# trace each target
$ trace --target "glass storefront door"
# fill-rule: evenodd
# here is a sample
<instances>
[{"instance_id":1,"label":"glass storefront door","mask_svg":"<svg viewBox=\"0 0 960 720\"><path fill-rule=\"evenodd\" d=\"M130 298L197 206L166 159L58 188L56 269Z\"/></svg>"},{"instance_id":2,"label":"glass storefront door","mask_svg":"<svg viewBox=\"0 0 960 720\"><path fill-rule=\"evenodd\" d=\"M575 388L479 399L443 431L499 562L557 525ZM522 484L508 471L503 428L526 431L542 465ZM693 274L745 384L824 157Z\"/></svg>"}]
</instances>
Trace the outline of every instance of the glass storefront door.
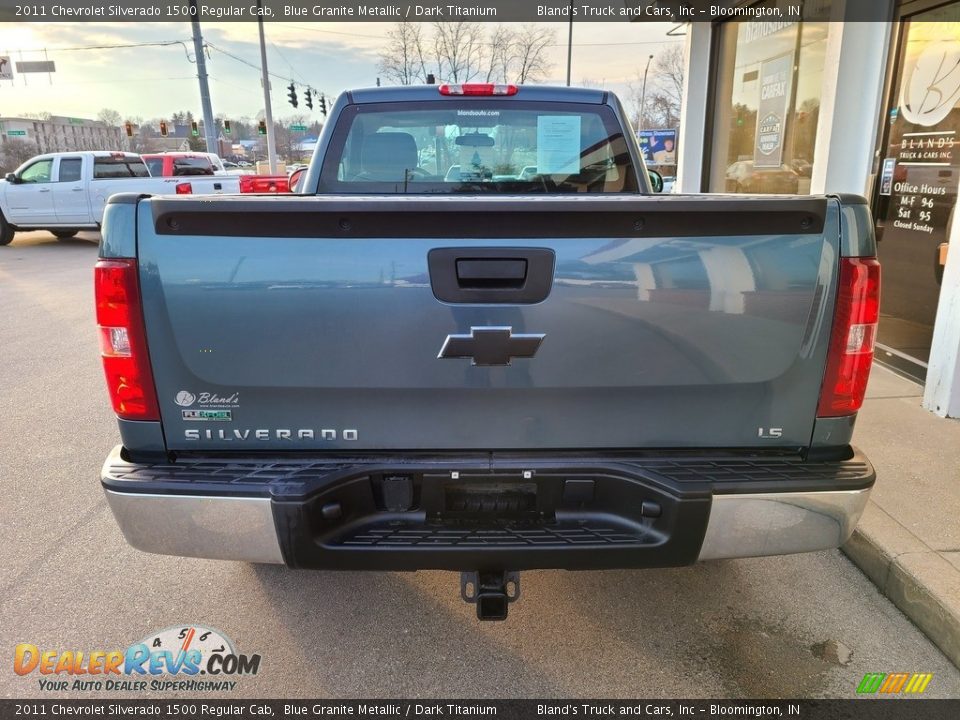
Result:
<instances>
[{"instance_id":1,"label":"glass storefront door","mask_svg":"<svg viewBox=\"0 0 960 720\"><path fill-rule=\"evenodd\" d=\"M874 192L874 211L879 241L878 253L884 270L877 352L877 358L921 380L925 378L950 225L955 219L960 172L960 1L905 17L887 112L877 183Z\"/></svg>"}]
</instances>

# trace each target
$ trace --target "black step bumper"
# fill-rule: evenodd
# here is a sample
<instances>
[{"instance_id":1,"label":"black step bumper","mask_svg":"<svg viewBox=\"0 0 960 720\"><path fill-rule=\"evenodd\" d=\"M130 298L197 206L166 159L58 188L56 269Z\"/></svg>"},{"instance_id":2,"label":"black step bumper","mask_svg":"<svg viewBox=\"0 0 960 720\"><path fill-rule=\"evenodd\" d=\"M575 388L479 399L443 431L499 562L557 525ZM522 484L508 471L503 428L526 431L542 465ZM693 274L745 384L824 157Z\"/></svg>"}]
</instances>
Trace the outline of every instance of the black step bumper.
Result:
<instances>
[{"instance_id":1,"label":"black step bumper","mask_svg":"<svg viewBox=\"0 0 960 720\"><path fill-rule=\"evenodd\" d=\"M128 542L141 550L183 556L284 563L294 567L363 570L597 569L678 566L706 559L786 554L837 547L847 540L865 506L875 475L871 464L852 448L843 459L809 461L793 455L759 457L746 454L680 454L670 457L499 453L431 456L427 455L290 458L181 457L174 463L130 463L118 446L105 461L101 477L110 506Z\"/></svg>"}]
</instances>

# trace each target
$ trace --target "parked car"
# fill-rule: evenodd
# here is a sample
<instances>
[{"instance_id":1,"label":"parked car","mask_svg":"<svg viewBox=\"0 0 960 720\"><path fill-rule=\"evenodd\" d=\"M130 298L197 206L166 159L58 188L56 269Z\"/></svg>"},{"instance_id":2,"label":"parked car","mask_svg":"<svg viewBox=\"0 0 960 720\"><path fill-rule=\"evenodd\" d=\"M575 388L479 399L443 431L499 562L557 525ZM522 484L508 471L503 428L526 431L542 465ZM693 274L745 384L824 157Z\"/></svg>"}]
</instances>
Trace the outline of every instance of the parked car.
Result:
<instances>
[{"instance_id":1,"label":"parked car","mask_svg":"<svg viewBox=\"0 0 960 720\"><path fill-rule=\"evenodd\" d=\"M239 175L247 174L250 172L248 170L236 163L224 160L222 164L226 174Z\"/></svg>"},{"instance_id":2,"label":"parked car","mask_svg":"<svg viewBox=\"0 0 960 720\"><path fill-rule=\"evenodd\" d=\"M0 180L0 245L10 244L17 230L48 229L59 238L73 237L81 229L97 229L101 223L107 198L116 193L131 192L143 194L212 194L238 191L237 181L221 177L151 177L147 166L141 156L131 153L100 151L79 151L37 155Z\"/></svg>"},{"instance_id":3,"label":"parked car","mask_svg":"<svg viewBox=\"0 0 960 720\"><path fill-rule=\"evenodd\" d=\"M124 194L110 198L96 276L96 301L106 379L122 442L107 458L100 477L113 513L129 544L150 552L338 570L459 570L461 594L484 620L504 619L519 590L519 571L536 568L591 569L678 566L711 559L796 553L838 547L851 535L875 480L874 468L849 442L870 372L878 312L879 274L871 215L865 200L850 195L777 197L653 195L635 137L615 94L603 90L479 84L362 89L339 96L296 195L205 199ZM492 167L537 168L524 178L493 174ZM451 165L481 167L481 171L451 176Z\"/></svg>"},{"instance_id":4,"label":"parked car","mask_svg":"<svg viewBox=\"0 0 960 720\"><path fill-rule=\"evenodd\" d=\"M775 167L764 167L756 168L753 160L741 160L730 165L726 172L726 191L740 193L775 194L797 194L799 185L799 174L787 165L782 165Z\"/></svg>"}]
</instances>

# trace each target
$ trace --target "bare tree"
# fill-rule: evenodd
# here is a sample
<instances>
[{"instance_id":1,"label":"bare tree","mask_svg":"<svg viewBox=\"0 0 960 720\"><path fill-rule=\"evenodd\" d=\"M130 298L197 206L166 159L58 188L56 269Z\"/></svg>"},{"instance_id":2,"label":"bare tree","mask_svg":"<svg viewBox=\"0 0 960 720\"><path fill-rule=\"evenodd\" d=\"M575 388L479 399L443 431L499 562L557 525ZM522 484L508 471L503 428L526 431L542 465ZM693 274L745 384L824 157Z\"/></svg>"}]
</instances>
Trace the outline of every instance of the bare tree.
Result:
<instances>
[{"instance_id":1,"label":"bare tree","mask_svg":"<svg viewBox=\"0 0 960 720\"><path fill-rule=\"evenodd\" d=\"M96 119L110 127L119 127L121 123L121 114L113 109L104 108L99 111L96 117Z\"/></svg>"},{"instance_id":2,"label":"bare tree","mask_svg":"<svg viewBox=\"0 0 960 720\"><path fill-rule=\"evenodd\" d=\"M654 84L657 92L665 98L667 102L675 108L678 116L682 100L685 75L684 51L680 44L673 44L658 53L654 65Z\"/></svg>"},{"instance_id":3,"label":"bare tree","mask_svg":"<svg viewBox=\"0 0 960 720\"><path fill-rule=\"evenodd\" d=\"M516 36L514 32L502 24L498 24L493 30L490 36L486 77L486 82L507 82L515 62Z\"/></svg>"},{"instance_id":4,"label":"bare tree","mask_svg":"<svg viewBox=\"0 0 960 720\"><path fill-rule=\"evenodd\" d=\"M5 174L12 171L28 160L39 153L38 146L33 142L9 137L0 145L0 173Z\"/></svg>"},{"instance_id":5,"label":"bare tree","mask_svg":"<svg viewBox=\"0 0 960 720\"><path fill-rule=\"evenodd\" d=\"M460 21L462 22L433 22L433 49L439 77L452 82L469 82L480 74L484 65L487 46L483 36L483 24L476 22Z\"/></svg>"},{"instance_id":6,"label":"bare tree","mask_svg":"<svg viewBox=\"0 0 960 720\"><path fill-rule=\"evenodd\" d=\"M552 65L545 55L546 49L556 41L556 34L554 29L535 25L524 25L514 38L514 49L516 66L514 74L517 83L522 83L543 80L548 74Z\"/></svg>"},{"instance_id":7,"label":"bare tree","mask_svg":"<svg viewBox=\"0 0 960 720\"><path fill-rule=\"evenodd\" d=\"M644 118L646 127L675 128L679 123L684 82L684 59L683 50L680 45L671 45L660 51L656 56L647 80L645 94L643 90L643 80L639 71L637 80L628 84L627 104L630 108L630 116L635 128L639 128L641 116ZM646 107L641 108L641 99Z\"/></svg>"},{"instance_id":8,"label":"bare tree","mask_svg":"<svg viewBox=\"0 0 960 720\"><path fill-rule=\"evenodd\" d=\"M378 69L387 79L402 85L409 85L420 82L425 82L426 76L424 52L425 52L425 43L422 23L399 22L387 35L389 42L381 52Z\"/></svg>"},{"instance_id":9,"label":"bare tree","mask_svg":"<svg viewBox=\"0 0 960 720\"><path fill-rule=\"evenodd\" d=\"M305 114L296 114L274 122L274 130L277 154L287 162L299 162L301 154L299 145L304 135L303 131L295 131L291 129L293 125L309 126L310 120Z\"/></svg>"},{"instance_id":10,"label":"bare tree","mask_svg":"<svg viewBox=\"0 0 960 720\"><path fill-rule=\"evenodd\" d=\"M533 82L544 79L549 73L551 65L545 52L556 40L555 30L531 24L522 26L518 31L499 23L485 37L483 24L474 22L438 22L427 28L426 24L401 22L387 33L390 41L380 54L378 70L388 80L404 85L425 81L428 74L428 61L438 78L451 82L467 82L482 77L487 82Z\"/></svg>"}]
</instances>

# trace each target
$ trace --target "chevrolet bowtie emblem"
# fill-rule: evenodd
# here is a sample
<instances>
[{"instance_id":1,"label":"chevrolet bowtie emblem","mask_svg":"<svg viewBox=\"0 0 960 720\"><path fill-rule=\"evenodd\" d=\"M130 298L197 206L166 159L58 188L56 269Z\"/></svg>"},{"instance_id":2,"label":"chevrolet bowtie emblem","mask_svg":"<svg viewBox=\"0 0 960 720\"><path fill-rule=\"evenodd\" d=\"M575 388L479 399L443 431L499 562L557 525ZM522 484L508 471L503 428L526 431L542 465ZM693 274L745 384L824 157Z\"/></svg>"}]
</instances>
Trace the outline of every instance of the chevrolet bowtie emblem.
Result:
<instances>
[{"instance_id":1,"label":"chevrolet bowtie emblem","mask_svg":"<svg viewBox=\"0 0 960 720\"><path fill-rule=\"evenodd\" d=\"M460 334L448 335L439 353L437 358L470 358L474 366L497 366L510 365L513 358L533 358L545 336L541 334L513 334L511 327L472 327L470 335Z\"/></svg>"}]
</instances>

